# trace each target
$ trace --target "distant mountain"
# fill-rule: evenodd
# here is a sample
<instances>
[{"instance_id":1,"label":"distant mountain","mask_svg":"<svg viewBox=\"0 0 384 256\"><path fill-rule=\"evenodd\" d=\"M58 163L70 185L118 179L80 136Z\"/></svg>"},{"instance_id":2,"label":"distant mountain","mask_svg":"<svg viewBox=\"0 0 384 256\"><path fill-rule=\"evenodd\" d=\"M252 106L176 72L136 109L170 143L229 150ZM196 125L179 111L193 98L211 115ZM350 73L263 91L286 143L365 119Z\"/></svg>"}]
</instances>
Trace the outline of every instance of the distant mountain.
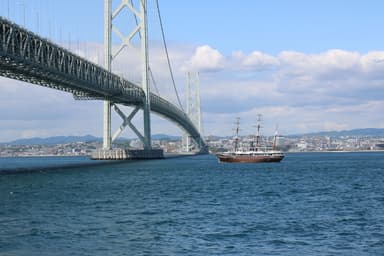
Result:
<instances>
[{"instance_id":1,"label":"distant mountain","mask_svg":"<svg viewBox=\"0 0 384 256\"><path fill-rule=\"evenodd\" d=\"M0 144L21 145L47 145L64 144L78 142L90 142L97 141L102 142L102 138L97 137L90 135L83 136L59 136L43 138L35 137L36 138L18 139L13 141ZM337 131L332 131L311 133L290 135L284 135L284 137L292 137L315 136L342 137L343 136L380 136L384 137L384 128L363 128L365 129L360 129ZM152 140L181 140L181 136L175 136L163 134L152 134ZM211 136L207 139L216 140L214 139L232 138L231 136L221 137ZM125 142L131 140L131 139L120 137L122 138L118 138L118 142Z\"/></svg>"},{"instance_id":2,"label":"distant mountain","mask_svg":"<svg viewBox=\"0 0 384 256\"><path fill-rule=\"evenodd\" d=\"M58 136L43 138L35 137L33 138L19 139L9 142L4 143L0 143L0 144L19 145L47 145L64 144L78 142L85 142L102 141L102 138L97 137L90 135L86 135L84 136ZM179 140L182 138L179 136L172 136L164 134L152 134L152 140ZM116 139L120 142L125 142L131 140L126 138L121 137L121 138Z\"/></svg>"},{"instance_id":3,"label":"distant mountain","mask_svg":"<svg viewBox=\"0 0 384 256\"><path fill-rule=\"evenodd\" d=\"M346 130L338 131L330 131L322 132L310 133L302 134L288 135L292 137L313 136L324 136L333 137L354 136L384 136L384 128L365 128L361 129Z\"/></svg>"},{"instance_id":4,"label":"distant mountain","mask_svg":"<svg viewBox=\"0 0 384 256\"><path fill-rule=\"evenodd\" d=\"M152 140L181 140L181 136L174 136L163 134L155 134L151 136Z\"/></svg>"},{"instance_id":5,"label":"distant mountain","mask_svg":"<svg viewBox=\"0 0 384 256\"><path fill-rule=\"evenodd\" d=\"M35 137L36 138L19 139L6 143L2 143L4 144L17 145L45 145L64 144L76 142L89 142L93 141L102 140L101 139L91 135L86 135L84 136L58 136L45 138L41 138Z\"/></svg>"}]
</instances>

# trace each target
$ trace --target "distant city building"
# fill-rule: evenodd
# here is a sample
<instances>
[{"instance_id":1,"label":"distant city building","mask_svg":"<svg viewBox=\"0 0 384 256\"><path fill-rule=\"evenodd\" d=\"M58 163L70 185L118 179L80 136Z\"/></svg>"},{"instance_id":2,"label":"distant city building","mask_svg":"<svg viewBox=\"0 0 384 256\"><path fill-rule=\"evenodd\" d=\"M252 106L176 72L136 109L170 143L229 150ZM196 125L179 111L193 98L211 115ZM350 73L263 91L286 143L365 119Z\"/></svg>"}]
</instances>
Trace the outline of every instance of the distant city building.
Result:
<instances>
[{"instance_id":1,"label":"distant city building","mask_svg":"<svg viewBox=\"0 0 384 256\"><path fill-rule=\"evenodd\" d=\"M324 136L289 136L280 138L278 147L285 152L311 152L334 151L369 151L384 150L384 136L342 136L338 137ZM95 141L91 142L78 142L50 145L22 145L0 144L0 157L36 156L85 156L89 155L98 148L101 148L101 141ZM210 148L210 152L221 152L233 149L234 141L232 137L224 137L208 136L206 140ZM183 151L182 139L164 139L162 140L153 140L152 144L154 148L162 148L167 153L174 153ZM140 148L143 144L138 140L129 140L121 142L118 146L122 146L129 148ZM239 145L246 145L252 140L252 136L240 137L240 141Z\"/></svg>"}]
</instances>

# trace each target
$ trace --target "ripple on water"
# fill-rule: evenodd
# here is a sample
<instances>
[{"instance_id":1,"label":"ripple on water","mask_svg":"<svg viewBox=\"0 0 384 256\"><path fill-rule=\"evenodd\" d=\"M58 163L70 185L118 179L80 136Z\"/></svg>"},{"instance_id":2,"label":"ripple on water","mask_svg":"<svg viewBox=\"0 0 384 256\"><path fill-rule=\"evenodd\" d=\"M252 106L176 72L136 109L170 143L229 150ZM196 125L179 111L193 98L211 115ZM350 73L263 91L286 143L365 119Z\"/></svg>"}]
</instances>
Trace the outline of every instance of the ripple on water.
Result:
<instances>
[{"instance_id":1,"label":"ripple on water","mask_svg":"<svg viewBox=\"0 0 384 256\"><path fill-rule=\"evenodd\" d=\"M0 248L5 255L183 255L381 255L384 249L384 153L332 153L317 154L290 154L279 164L264 165L219 164L213 155L98 166L34 173L23 173L15 175L0 175Z\"/></svg>"}]
</instances>

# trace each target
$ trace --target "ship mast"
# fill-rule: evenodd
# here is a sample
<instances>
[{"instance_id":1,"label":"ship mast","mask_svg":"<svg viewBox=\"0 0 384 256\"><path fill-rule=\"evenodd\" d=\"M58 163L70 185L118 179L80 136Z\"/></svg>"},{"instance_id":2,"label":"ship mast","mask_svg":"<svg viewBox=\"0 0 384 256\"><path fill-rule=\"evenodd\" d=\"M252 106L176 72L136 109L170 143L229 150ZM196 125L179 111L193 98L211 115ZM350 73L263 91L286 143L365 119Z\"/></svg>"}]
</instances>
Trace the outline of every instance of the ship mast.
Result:
<instances>
[{"instance_id":1,"label":"ship mast","mask_svg":"<svg viewBox=\"0 0 384 256\"><path fill-rule=\"evenodd\" d=\"M258 150L260 141L260 137L261 121L261 114L258 114L257 122L257 126L256 141L256 150Z\"/></svg>"},{"instance_id":2,"label":"ship mast","mask_svg":"<svg viewBox=\"0 0 384 256\"><path fill-rule=\"evenodd\" d=\"M274 137L273 146L273 150L276 150L277 148L277 140L279 136L278 133L278 127L276 126Z\"/></svg>"},{"instance_id":3,"label":"ship mast","mask_svg":"<svg viewBox=\"0 0 384 256\"><path fill-rule=\"evenodd\" d=\"M236 122L235 125L236 123L235 134L236 134L235 137L235 153L238 149L238 143L239 139L238 135L239 131L240 119L239 117L236 118Z\"/></svg>"}]
</instances>

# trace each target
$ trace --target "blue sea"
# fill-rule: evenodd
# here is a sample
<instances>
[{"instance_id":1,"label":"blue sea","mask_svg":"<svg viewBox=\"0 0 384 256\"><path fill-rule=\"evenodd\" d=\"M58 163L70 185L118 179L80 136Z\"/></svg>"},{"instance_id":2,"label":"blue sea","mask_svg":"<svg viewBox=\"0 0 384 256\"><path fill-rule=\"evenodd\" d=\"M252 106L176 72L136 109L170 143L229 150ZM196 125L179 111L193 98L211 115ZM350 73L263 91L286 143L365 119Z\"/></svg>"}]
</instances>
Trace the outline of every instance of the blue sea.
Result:
<instances>
[{"instance_id":1,"label":"blue sea","mask_svg":"<svg viewBox=\"0 0 384 256\"><path fill-rule=\"evenodd\" d=\"M366 153L291 153L280 163L258 164L219 164L213 155L206 155L158 160L95 164L86 158L77 157L57 158L52 157L18 158L0 158L0 206L0 256L66 255L91 256L120 255L324 255L384 255L384 152Z\"/></svg>"}]
</instances>

